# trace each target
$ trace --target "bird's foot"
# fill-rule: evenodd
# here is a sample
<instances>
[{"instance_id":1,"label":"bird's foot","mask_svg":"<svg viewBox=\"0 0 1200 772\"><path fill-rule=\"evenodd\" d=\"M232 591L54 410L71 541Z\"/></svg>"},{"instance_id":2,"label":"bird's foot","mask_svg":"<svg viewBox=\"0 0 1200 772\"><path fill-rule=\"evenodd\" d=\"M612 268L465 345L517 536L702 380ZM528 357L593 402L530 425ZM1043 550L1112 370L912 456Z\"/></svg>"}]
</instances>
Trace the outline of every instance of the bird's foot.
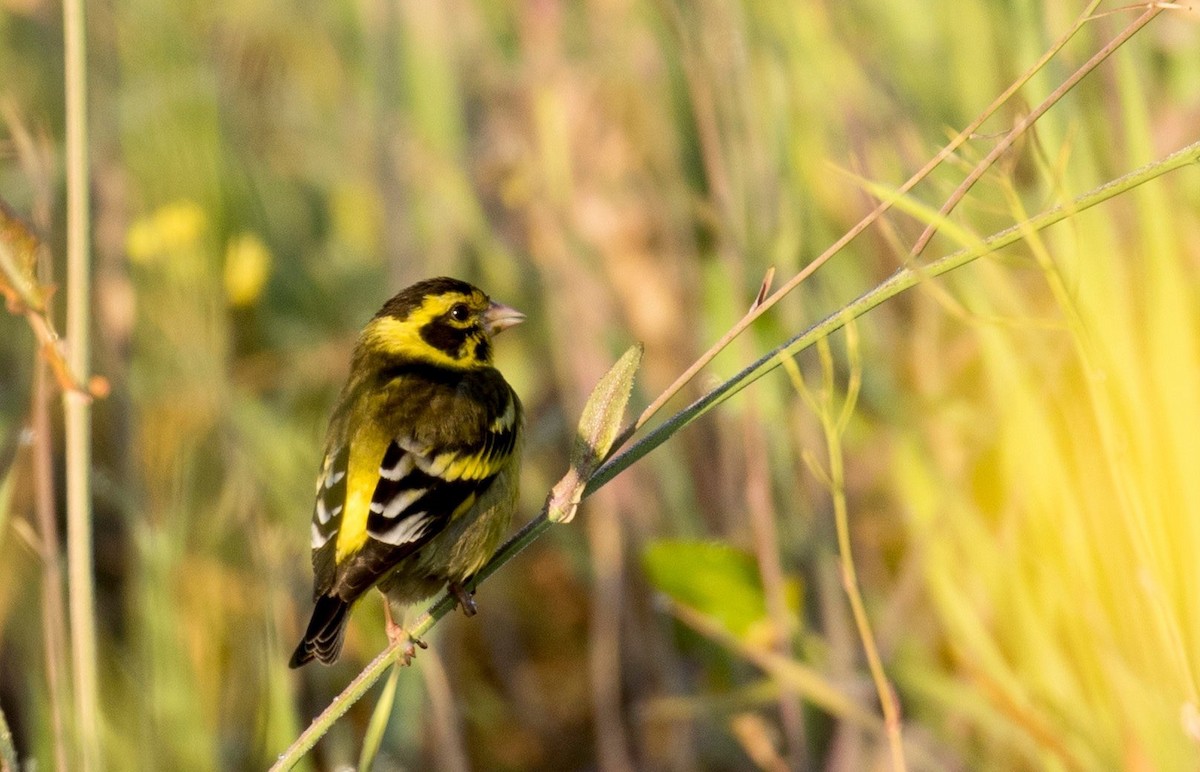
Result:
<instances>
[{"instance_id":1,"label":"bird's foot","mask_svg":"<svg viewBox=\"0 0 1200 772\"><path fill-rule=\"evenodd\" d=\"M465 616L473 616L478 612L474 598L474 591L469 591L461 584L457 582L449 582L449 590L455 597Z\"/></svg>"},{"instance_id":2,"label":"bird's foot","mask_svg":"<svg viewBox=\"0 0 1200 772\"><path fill-rule=\"evenodd\" d=\"M412 661L416 654L416 648L427 649L429 644L414 636L394 621L391 612L390 604L385 596L384 600L385 618L385 629L389 642L392 646L403 645L404 649L401 655L403 666L410 666Z\"/></svg>"},{"instance_id":3,"label":"bird's foot","mask_svg":"<svg viewBox=\"0 0 1200 772\"><path fill-rule=\"evenodd\" d=\"M429 645L422 640L413 636L407 635L407 640L404 644L404 648L401 657L402 665L406 667L411 666L412 661L416 655L416 648L427 649Z\"/></svg>"}]
</instances>

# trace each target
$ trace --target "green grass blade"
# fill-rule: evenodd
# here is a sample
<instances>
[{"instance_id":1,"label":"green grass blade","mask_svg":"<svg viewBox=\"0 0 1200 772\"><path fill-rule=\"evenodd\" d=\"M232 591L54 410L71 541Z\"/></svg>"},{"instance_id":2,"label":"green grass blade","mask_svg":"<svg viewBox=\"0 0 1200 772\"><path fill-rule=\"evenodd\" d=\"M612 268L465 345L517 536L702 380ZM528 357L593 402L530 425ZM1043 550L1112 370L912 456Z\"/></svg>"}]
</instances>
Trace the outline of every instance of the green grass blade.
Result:
<instances>
[{"instance_id":1,"label":"green grass blade","mask_svg":"<svg viewBox=\"0 0 1200 772\"><path fill-rule=\"evenodd\" d=\"M602 466L592 479L587 492L599 488L682 429L780 365L781 358L794 355L893 297L915 286L922 280L937 277L1017 242L1030 232L1042 230L1158 177L1188 165L1200 163L1200 140L1166 157L1094 189L1066 205L1053 208L980 241L974 246L962 249L919 268L902 268L883 282L776 348L665 421L628 449Z\"/></svg>"}]
</instances>

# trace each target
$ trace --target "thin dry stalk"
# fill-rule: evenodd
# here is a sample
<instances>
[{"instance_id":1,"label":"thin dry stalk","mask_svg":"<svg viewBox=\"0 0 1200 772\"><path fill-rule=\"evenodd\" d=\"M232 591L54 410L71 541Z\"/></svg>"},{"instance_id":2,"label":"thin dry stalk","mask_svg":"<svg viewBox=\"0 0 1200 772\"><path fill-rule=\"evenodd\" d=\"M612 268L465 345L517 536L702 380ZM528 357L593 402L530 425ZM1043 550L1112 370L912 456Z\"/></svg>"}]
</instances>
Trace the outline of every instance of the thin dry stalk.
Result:
<instances>
[{"instance_id":1,"label":"thin dry stalk","mask_svg":"<svg viewBox=\"0 0 1200 772\"><path fill-rule=\"evenodd\" d=\"M56 769L68 769L68 742L65 711L70 703L68 672L66 612L63 596L61 545L57 526L50 408L51 386L47 362L38 360L34 365L33 393L30 414L33 433L32 455L35 515L39 533L37 542L42 562L42 628L53 751ZM34 188L33 223L38 230L45 233L51 225L53 196L51 186L52 151L49 138L44 136L35 141L12 101L0 101L0 113L8 126L23 172ZM48 250L20 222L10 219L8 225L22 231L24 246L34 252L36 287L51 286L53 275ZM36 333L39 328L32 317L40 316L41 329L48 330L49 308L39 315L27 307L26 316ZM51 356L62 362L62 353L51 345ZM49 368L60 374L67 371L63 363Z\"/></svg>"},{"instance_id":2,"label":"thin dry stalk","mask_svg":"<svg viewBox=\"0 0 1200 772\"><path fill-rule=\"evenodd\" d=\"M782 359L782 363L797 391L818 417L824 430L828 463L827 470L816 470L829 488L833 501L843 587L847 595L883 713L893 769L901 772L907 768L904 755L901 720L898 700L885 672L859 586L850 537L848 509L846 500L844 460L841 437L853 409L861 383L861 364L857 354L856 326L848 323L846 330L850 377L845 398L840 410L835 412L833 405L833 366L831 353L825 338L818 343L824 377L823 398L814 394L804 382L798 367L790 357Z\"/></svg>"},{"instance_id":3,"label":"thin dry stalk","mask_svg":"<svg viewBox=\"0 0 1200 772\"><path fill-rule=\"evenodd\" d=\"M769 477L765 441L757 411L748 405L743 426L745 461L745 495L756 559L763 588L766 607L775 633L774 650L782 656L792 656L795 624L786 603L785 585ZM803 722L803 712L799 694L782 684L778 702L780 719L787 745L790 768L801 770L810 768L807 739Z\"/></svg>"},{"instance_id":4,"label":"thin dry stalk","mask_svg":"<svg viewBox=\"0 0 1200 772\"><path fill-rule=\"evenodd\" d=\"M615 772L635 769L627 751L628 745L621 706L621 615L624 584L624 542L620 519L615 505L596 509L587 520L586 524L593 571L595 575L589 631L588 663L600 770Z\"/></svg>"},{"instance_id":5,"label":"thin dry stalk","mask_svg":"<svg viewBox=\"0 0 1200 772\"><path fill-rule=\"evenodd\" d=\"M43 248L39 238L16 215L4 201L0 198L0 291L10 312L24 316L40 346L41 352L64 392L75 391L84 399L90 398L92 387L98 392L105 391L105 384L100 381L89 385L73 370L61 341L47 310L47 293L33 278L26 266L33 266L37 261L37 255Z\"/></svg>"},{"instance_id":6,"label":"thin dry stalk","mask_svg":"<svg viewBox=\"0 0 1200 772\"><path fill-rule=\"evenodd\" d=\"M796 625L786 602L785 581L775 519L775 505L772 497L765 437L762 429L761 418L753 402L748 402L743 419L743 435L745 466L745 497L755 554L763 589L766 608L775 632L774 650L782 656L792 656ZM804 770L811 768L808 743L803 720L803 709L799 694L782 684L778 701L780 720L787 745L789 769ZM775 270L769 269L750 310L762 303L769 293Z\"/></svg>"},{"instance_id":7,"label":"thin dry stalk","mask_svg":"<svg viewBox=\"0 0 1200 772\"><path fill-rule=\"evenodd\" d=\"M434 649L422 652L421 668L430 702L432 716L431 720L437 736L437 765L443 772L468 772L471 768L462 729L458 720L451 684L441 658Z\"/></svg>"},{"instance_id":8,"label":"thin dry stalk","mask_svg":"<svg viewBox=\"0 0 1200 772\"><path fill-rule=\"evenodd\" d=\"M68 545L69 600L75 705L81 769L89 772L101 766L92 548L93 544L90 483L91 455L90 398L76 389L64 394L66 449L66 498ZM83 0L67 0L64 4L66 104L67 235L67 306L68 364L81 383L86 381L90 358L90 208L88 158L85 13Z\"/></svg>"},{"instance_id":9,"label":"thin dry stalk","mask_svg":"<svg viewBox=\"0 0 1200 772\"><path fill-rule=\"evenodd\" d=\"M35 370L32 413L33 443L33 466L36 515L42 564L42 598L44 651L56 769L68 769L67 741L64 711L71 700L66 675L68 661L66 615L63 598L63 575L61 561L61 548L55 515L56 507L54 491L50 409L50 378L45 364L39 362Z\"/></svg>"},{"instance_id":10,"label":"thin dry stalk","mask_svg":"<svg viewBox=\"0 0 1200 772\"><path fill-rule=\"evenodd\" d=\"M974 135L976 131L1054 57L1091 17L1100 0L1092 0L1068 30L1041 57L902 185L897 189L892 197L882 201L870 212L775 292L758 304L731 328L689 367L642 412L619 436L613 447L620 448L706 366L751 324L802 283L892 208L896 200L913 189Z\"/></svg>"},{"instance_id":11,"label":"thin dry stalk","mask_svg":"<svg viewBox=\"0 0 1200 772\"><path fill-rule=\"evenodd\" d=\"M1146 5L1146 11L1098 51L1033 110L1022 118L972 170L941 207L938 214L943 218L957 206L970 190L987 171L1032 125L1086 76L1167 7L1163 4L1154 3ZM939 224L931 221L927 226L910 251L910 260L920 255L938 230Z\"/></svg>"}]
</instances>

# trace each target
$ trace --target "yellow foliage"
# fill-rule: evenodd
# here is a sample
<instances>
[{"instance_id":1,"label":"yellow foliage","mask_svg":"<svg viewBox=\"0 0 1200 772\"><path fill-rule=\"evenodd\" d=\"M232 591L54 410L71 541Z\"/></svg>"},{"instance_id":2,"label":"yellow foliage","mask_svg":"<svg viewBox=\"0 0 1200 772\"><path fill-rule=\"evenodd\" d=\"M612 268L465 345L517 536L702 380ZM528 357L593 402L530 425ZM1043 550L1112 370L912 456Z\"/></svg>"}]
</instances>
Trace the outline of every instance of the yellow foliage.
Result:
<instances>
[{"instance_id":1,"label":"yellow foliage","mask_svg":"<svg viewBox=\"0 0 1200 772\"><path fill-rule=\"evenodd\" d=\"M195 245L203 234L207 226L207 216L199 205L192 201L182 200L159 207L152 214L140 218L133 223L126 236L126 249L130 259L136 263L146 264L156 261L165 255L181 251Z\"/></svg>"},{"instance_id":2,"label":"yellow foliage","mask_svg":"<svg viewBox=\"0 0 1200 772\"><path fill-rule=\"evenodd\" d=\"M251 233L243 233L231 239L226 247L224 271L224 287L227 300L233 306L249 306L257 301L271 272L272 256L269 250L259 237Z\"/></svg>"}]
</instances>

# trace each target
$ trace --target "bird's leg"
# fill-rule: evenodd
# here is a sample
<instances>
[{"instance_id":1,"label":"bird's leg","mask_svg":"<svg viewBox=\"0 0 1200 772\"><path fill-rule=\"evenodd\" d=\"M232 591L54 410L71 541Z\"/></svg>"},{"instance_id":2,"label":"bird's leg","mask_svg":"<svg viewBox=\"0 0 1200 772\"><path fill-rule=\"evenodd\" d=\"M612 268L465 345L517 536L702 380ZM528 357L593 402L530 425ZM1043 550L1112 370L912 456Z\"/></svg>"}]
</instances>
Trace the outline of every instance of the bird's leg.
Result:
<instances>
[{"instance_id":1,"label":"bird's leg","mask_svg":"<svg viewBox=\"0 0 1200 772\"><path fill-rule=\"evenodd\" d=\"M410 666L416 652L416 646L426 650L429 646L422 640L412 635L401 626L395 622L392 616L391 605L387 596L382 594L385 617L385 630L390 644L396 645L403 640L404 650L402 656L404 666Z\"/></svg>"},{"instance_id":2,"label":"bird's leg","mask_svg":"<svg viewBox=\"0 0 1200 772\"><path fill-rule=\"evenodd\" d=\"M464 583L460 583L452 580L449 584L449 590L455 597L465 616L474 616L477 612L477 608L474 599L474 591L469 591L464 587Z\"/></svg>"}]
</instances>

